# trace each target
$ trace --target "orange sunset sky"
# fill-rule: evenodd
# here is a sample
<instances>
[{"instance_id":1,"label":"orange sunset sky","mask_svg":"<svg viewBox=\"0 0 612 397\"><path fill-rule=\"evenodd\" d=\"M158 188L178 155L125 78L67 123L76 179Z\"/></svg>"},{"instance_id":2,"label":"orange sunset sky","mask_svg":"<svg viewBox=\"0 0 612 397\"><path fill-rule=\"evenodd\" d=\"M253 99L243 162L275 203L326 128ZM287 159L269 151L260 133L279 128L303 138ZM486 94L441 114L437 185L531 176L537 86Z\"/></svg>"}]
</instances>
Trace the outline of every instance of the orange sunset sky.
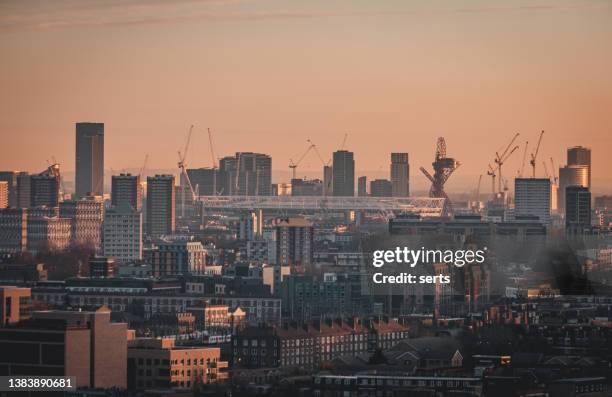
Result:
<instances>
[{"instance_id":1,"label":"orange sunset sky","mask_svg":"<svg viewBox=\"0 0 612 397\"><path fill-rule=\"evenodd\" d=\"M275 182L287 181L289 157L295 159L306 149L310 137L327 159L341 143L345 132L349 133L346 148L355 152L357 175L386 176L391 151L409 151L413 188L425 188L427 184L417 167L430 168L437 136L446 137L449 154L464 163L449 183L449 191L472 190L494 155L518 131L520 144L535 143L540 129L546 130L539 159L564 164L566 147L578 145L592 147L594 192L612 192L612 2L596 0L471 1L261 0L132 0L87 1L0 0L0 169L42 170L54 155L68 174L74 170L74 123L80 121L105 122L105 165L107 169L140 168L146 152L149 156L148 169L176 169L177 150L182 146L190 123L197 125L188 161L190 167L211 165L206 127L213 129L217 157L240 151L254 151L272 154ZM319 176L322 162L310 154L298 169L298 175ZM507 163L504 174L514 177L522 159L522 146ZM490 180L483 178L483 193L489 190ZM543 167L538 160L538 174L543 175Z\"/></svg>"}]
</instances>

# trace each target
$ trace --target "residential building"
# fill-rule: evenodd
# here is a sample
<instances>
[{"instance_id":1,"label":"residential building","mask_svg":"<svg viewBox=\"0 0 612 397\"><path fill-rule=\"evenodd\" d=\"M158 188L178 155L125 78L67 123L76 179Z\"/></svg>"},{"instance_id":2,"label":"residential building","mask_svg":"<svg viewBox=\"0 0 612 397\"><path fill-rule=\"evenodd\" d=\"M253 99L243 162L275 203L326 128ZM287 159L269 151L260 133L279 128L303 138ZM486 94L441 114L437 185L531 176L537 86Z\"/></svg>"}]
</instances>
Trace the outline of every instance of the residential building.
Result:
<instances>
[{"instance_id":1,"label":"residential building","mask_svg":"<svg viewBox=\"0 0 612 397\"><path fill-rule=\"evenodd\" d=\"M234 366L251 368L274 367L297 367L311 369L319 368L321 364L342 356L353 356L370 353L378 349L388 349L408 338L408 328L394 320L383 318L374 320L353 317L349 318L320 318L306 322L286 322L280 327L248 327L236 333L232 339L232 362Z\"/></svg>"},{"instance_id":2,"label":"residential building","mask_svg":"<svg viewBox=\"0 0 612 397\"><path fill-rule=\"evenodd\" d=\"M117 206L111 207L105 211L103 229L103 255L114 258L117 263L127 263L141 260L143 256L142 228L143 229L142 215L141 211L136 210L125 202Z\"/></svg>"},{"instance_id":3,"label":"residential building","mask_svg":"<svg viewBox=\"0 0 612 397\"><path fill-rule=\"evenodd\" d=\"M156 176L147 178L147 217L146 221L147 229L147 233L151 236L155 236L168 235L173 233L175 229L175 177L172 175L154 175Z\"/></svg>"},{"instance_id":4,"label":"residential building","mask_svg":"<svg viewBox=\"0 0 612 397\"><path fill-rule=\"evenodd\" d=\"M304 218L282 218L276 219L274 223L276 246L276 265L311 266L312 262L314 246L314 228L312 223Z\"/></svg>"},{"instance_id":5,"label":"residential building","mask_svg":"<svg viewBox=\"0 0 612 397\"><path fill-rule=\"evenodd\" d=\"M408 153L391 153L391 158L390 173L392 188L392 197L408 197L410 192L409 185L409 158Z\"/></svg>"},{"instance_id":6,"label":"residential building","mask_svg":"<svg viewBox=\"0 0 612 397\"><path fill-rule=\"evenodd\" d=\"M206 256L207 252L204 248L201 242L187 239L177 239L173 240L162 240L158 242L151 248L144 251L145 262L152 265L152 269L154 277L159 277L182 274L184 275L193 274L191 275L205 274Z\"/></svg>"},{"instance_id":7,"label":"residential building","mask_svg":"<svg viewBox=\"0 0 612 397\"><path fill-rule=\"evenodd\" d=\"M264 154L248 152L238 152L233 156L228 156L221 159L219 165L219 176L221 180L222 191L222 195L265 196L272 195L272 160L270 156Z\"/></svg>"},{"instance_id":8,"label":"residential building","mask_svg":"<svg viewBox=\"0 0 612 397\"><path fill-rule=\"evenodd\" d=\"M219 173L218 168L198 168L196 169L187 169L187 173L194 191L196 191L198 195L205 196L212 196L220 194Z\"/></svg>"},{"instance_id":9,"label":"residential building","mask_svg":"<svg viewBox=\"0 0 612 397\"><path fill-rule=\"evenodd\" d=\"M263 212L260 210L256 211L252 211L240 214L239 219L236 225L236 239L244 241L249 241L254 240L260 238L263 232Z\"/></svg>"},{"instance_id":10,"label":"residential building","mask_svg":"<svg viewBox=\"0 0 612 397\"><path fill-rule=\"evenodd\" d=\"M121 175L112 175L111 200L111 205L117 207L123 205L124 203L136 210L141 210L142 202L142 190L140 178L140 175L134 175L122 173Z\"/></svg>"}]
</instances>

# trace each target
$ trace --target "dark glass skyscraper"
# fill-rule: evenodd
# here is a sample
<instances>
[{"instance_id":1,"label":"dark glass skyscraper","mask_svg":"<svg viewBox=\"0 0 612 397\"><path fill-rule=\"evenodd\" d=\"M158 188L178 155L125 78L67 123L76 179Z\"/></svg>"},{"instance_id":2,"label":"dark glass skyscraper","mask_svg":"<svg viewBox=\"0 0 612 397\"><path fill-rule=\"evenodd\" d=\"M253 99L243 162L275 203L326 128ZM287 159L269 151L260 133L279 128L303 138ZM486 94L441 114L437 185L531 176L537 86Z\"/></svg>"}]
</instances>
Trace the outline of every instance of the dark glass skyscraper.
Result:
<instances>
[{"instance_id":1,"label":"dark glass skyscraper","mask_svg":"<svg viewBox=\"0 0 612 397\"><path fill-rule=\"evenodd\" d=\"M591 150L592 149L580 146L576 146L567 149L567 166L584 166L588 167L588 186L584 186L586 187L591 188Z\"/></svg>"},{"instance_id":2,"label":"dark glass skyscraper","mask_svg":"<svg viewBox=\"0 0 612 397\"><path fill-rule=\"evenodd\" d=\"M333 180L332 182L333 196L354 196L355 192L355 164L353 154L352 152L341 150L333 153Z\"/></svg>"},{"instance_id":3,"label":"dark glass skyscraper","mask_svg":"<svg viewBox=\"0 0 612 397\"><path fill-rule=\"evenodd\" d=\"M565 212L566 218L566 227L581 227L590 226L591 222L591 195L587 187L580 186L567 186L565 194L566 208Z\"/></svg>"},{"instance_id":4,"label":"dark glass skyscraper","mask_svg":"<svg viewBox=\"0 0 612 397\"><path fill-rule=\"evenodd\" d=\"M84 122L76 124L76 159L75 194L77 199L85 196L90 192L99 195L103 195L104 161L104 123L96 123Z\"/></svg>"}]
</instances>

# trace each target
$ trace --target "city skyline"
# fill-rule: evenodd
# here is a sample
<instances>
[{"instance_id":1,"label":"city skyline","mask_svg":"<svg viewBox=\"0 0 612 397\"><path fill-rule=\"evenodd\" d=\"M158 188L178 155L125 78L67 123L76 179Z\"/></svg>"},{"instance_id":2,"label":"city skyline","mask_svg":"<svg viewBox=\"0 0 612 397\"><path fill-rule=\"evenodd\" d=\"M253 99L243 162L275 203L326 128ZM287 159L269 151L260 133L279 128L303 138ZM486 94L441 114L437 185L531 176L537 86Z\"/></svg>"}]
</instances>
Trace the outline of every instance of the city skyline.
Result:
<instances>
[{"instance_id":1,"label":"city skyline","mask_svg":"<svg viewBox=\"0 0 612 397\"><path fill-rule=\"evenodd\" d=\"M344 133L349 133L345 149L355 152L356 176L388 170L389 152L409 152L412 169L431 164L436 138L443 135L462 166L449 183L449 191L472 190L502 144L516 132L522 133L517 142L534 144L541 129L546 130L539 158L553 157L559 166L564 164L566 147L581 145L593 148L593 190L606 192L612 177L604 172L612 168L612 158L605 156L612 118L608 111L612 102L611 58L605 50L612 31L607 23L612 11L605 2L518 2L509 7L501 3L470 2L469 6L440 1L423 5L392 1L366 5L341 2L286 3L275 1L247 2L181 2L170 5L147 0L129 4L130 18L120 2L103 5L77 6L69 1L57 5L41 24L40 15L26 3L8 1L0 21L0 48L6 59L0 80L6 88L0 96L0 101L7 110L0 118L6 148L28 149L27 157L18 150L2 151L0 168L40 172L54 156L61 164L64 175L73 171L74 123L84 121L105 122L105 171L141 167L145 154L149 153L148 169L176 169L177 149L182 147L190 124L196 124L188 168L211 166L206 127L212 128L216 155L220 158L243 150L268 154L274 159L273 172L286 170L289 183L289 158L296 159L307 147L307 139L314 141L326 160L340 147ZM297 170L298 176L322 174L320 161L311 152ZM514 176L522 158L517 150L506 166L506 176ZM426 188L427 180L414 172L410 181L418 191ZM543 167L538 163L538 174L543 177Z\"/></svg>"}]
</instances>

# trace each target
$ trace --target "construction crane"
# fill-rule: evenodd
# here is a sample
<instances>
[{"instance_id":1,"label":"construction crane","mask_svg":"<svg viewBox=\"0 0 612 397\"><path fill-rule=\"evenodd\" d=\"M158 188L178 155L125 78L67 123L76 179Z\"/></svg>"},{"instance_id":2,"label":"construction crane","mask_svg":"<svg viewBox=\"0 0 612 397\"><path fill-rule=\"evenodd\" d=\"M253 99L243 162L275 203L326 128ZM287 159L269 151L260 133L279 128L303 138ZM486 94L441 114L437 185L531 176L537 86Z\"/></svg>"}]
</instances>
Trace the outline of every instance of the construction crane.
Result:
<instances>
[{"instance_id":1,"label":"construction crane","mask_svg":"<svg viewBox=\"0 0 612 397\"><path fill-rule=\"evenodd\" d=\"M345 133L344 136L342 143L340 147L340 150L344 150L345 145L348 137L348 133Z\"/></svg>"},{"instance_id":2,"label":"construction crane","mask_svg":"<svg viewBox=\"0 0 612 397\"><path fill-rule=\"evenodd\" d=\"M480 173L479 177L476 190L475 193L475 200L473 201L479 201L480 190L482 178L483 175L481 174Z\"/></svg>"},{"instance_id":3,"label":"construction crane","mask_svg":"<svg viewBox=\"0 0 612 397\"><path fill-rule=\"evenodd\" d=\"M558 184L558 179L556 171L556 169L553 158L551 156L550 159L552 170L552 178L553 182L555 185Z\"/></svg>"},{"instance_id":4,"label":"construction crane","mask_svg":"<svg viewBox=\"0 0 612 397\"><path fill-rule=\"evenodd\" d=\"M312 146L316 154L322 163L324 167L329 166L332 160L330 159L326 162L323 158L319 151L317 147L313 144ZM310 141L309 139L308 142L312 143L311 139Z\"/></svg>"},{"instance_id":5,"label":"construction crane","mask_svg":"<svg viewBox=\"0 0 612 397\"><path fill-rule=\"evenodd\" d=\"M179 159L178 166L181 172L180 174L181 188L180 190L181 194L181 218L184 218L186 186L190 192L192 197L192 201L196 199L196 195L194 190L192 186L188 175L186 171L186 160L194 125L191 125L188 133L185 145L182 152L179 149L178 154Z\"/></svg>"},{"instance_id":6,"label":"construction crane","mask_svg":"<svg viewBox=\"0 0 612 397\"><path fill-rule=\"evenodd\" d=\"M310 140L306 140L309 144L309 145L305 152L299 157L298 161L294 163L292 159L289 160L289 167L292 171L292 179L296 179L296 170L298 166L302 161L305 157L315 146Z\"/></svg>"},{"instance_id":7,"label":"construction crane","mask_svg":"<svg viewBox=\"0 0 612 397\"><path fill-rule=\"evenodd\" d=\"M488 164L488 166L487 175L492 177L492 193L493 197L495 197L496 191L495 186L496 188L496 182L495 184L497 174L498 166L494 168L490 165L492 164Z\"/></svg>"},{"instance_id":8,"label":"construction crane","mask_svg":"<svg viewBox=\"0 0 612 397\"><path fill-rule=\"evenodd\" d=\"M142 178L144 175L144 174L148 160L149 154L146 154L144 160L143 164L139 172L138 176L142 179Z\"/></svg>"},{"instance_id":9,"label":"construction crane","mask_svg":"<svg viewBox=\"0 0 612 397\"><path fill-rule=\"evenodd\" d=\"M61 194L62 200L67 193L67 191L64 183L64 179L61 177L60 170L60 163L56 160L55 156L52 156L52 158L53 164L49 165L49 170L59 179L61 190L62 190L60 196Z\"/></svg>"},{"instance_id":10,"label":"construction crane","mask_svg":"<svg viewBox=\"0 0 612 397\"><path fill-rule=\"evenodd\" d=\"M212 134L210 128L207 128L209 144L211 156L211 167L213 170L217 168L216 165L216 156L215 158L213 143L212 138Z\"/></svg>"},{"instance_id":11,"label":"construction crane","mask_svg":"<svg viewBox=\"0 0 612 397\"><path fill-rule=\"evenodd\" d=\"M518 144L511 149L511 147L517 138L520 134L516 133L501 155L497 151L495 154L496 156L494 160L498 167L498 177L499 175L498 184L498 188L499 192L502 192L502 167L504 163L512 154L518 148Z\"/></svg>"},{"instance_id":12,"label":"construction crane","mask_svg":"<svg viewBox=\"0 0 612 397\"><path fill-rule=\"evenodd\" d=\"M528 141L526 141L525 144L524 152L522 160L521 167L518 171L517 174L519 178L522 178L524 173L524 169L526 161L528 146Z\"/></svg>"},{"instance_id":13,"label":"construction crane","mask_svg":"<svg viewBox=\"0 0 612 397\"><path fill-rule=\"evenodd\" d=\"M539 150L544 132L543 130L542 130L539 137L535 152L531 154L531 158L530 163L532 167L532 178L535 178L536 172L536 160Z\"/></svg>"},{"instance_id":14,"label":"construction crane","mask_svg":"<svg viewBox=\"0 0 612 397\"><path fill-rule=\"evenodd\" d=\"M547 166L545 161L542 161L543 166L544 168L545 176L550 179L550 174L549 174Z\"/></svg>"}]
</instances>

